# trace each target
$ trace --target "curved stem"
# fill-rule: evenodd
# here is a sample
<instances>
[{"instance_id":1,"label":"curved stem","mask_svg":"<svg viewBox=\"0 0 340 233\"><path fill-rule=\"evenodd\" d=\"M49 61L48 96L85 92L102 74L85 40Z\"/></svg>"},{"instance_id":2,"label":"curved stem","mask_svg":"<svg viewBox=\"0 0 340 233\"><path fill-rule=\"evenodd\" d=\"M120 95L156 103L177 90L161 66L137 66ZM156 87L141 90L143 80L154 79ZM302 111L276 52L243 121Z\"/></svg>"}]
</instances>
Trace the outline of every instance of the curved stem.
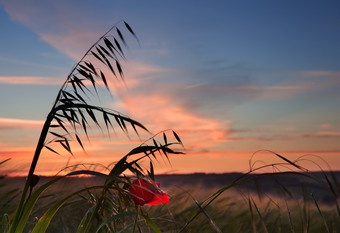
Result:
<instances>
[{"instance_id":1,"label":"curved stem","mask_svg":"<svg viewBox=\"0 0 340 233\"><path fill-rule=\"evenodd\" d=\"M46 120L42 129L38 143L35 152L26 181L24 188L19 205L16 212L15 216L13 220L13 223L9 231L10 232L15 232L16 227L20 220L21 214L22 214L24 205L26 198L30 185L38 160L41 152L44 146L44 143L49 130L50 125L53 119L55 111L52 110Z\"/></svg>"},{"instance_id":2,"label":"curved stem","mask_svg":"<svg viewBox=\"0 0 340 233\"><path fill-rule=\"evenodd\" d=\"M84 59L93 48L105 37L108 33L114 29L117 25L118 24L122 22L122 20L113 25L106 33L105 33L85 52L83 56L78 62L72 69L67 78L60 89L57 95L57 97L54 104L52 109L54 109L57 105L58 102L61 95L62 90L63 90L67 83L69 79L78 66Z\"/></svg>"},{"instance_id":3,"label":"curved stem","mask_svg":"<svg viewBox=\"0 0 340 233\"><path fill-rule=\"evenodd\" d=\"M45 141L52 121L57 111L66 107L64 106L58 106L61 94L67 84L68 81L78 66L84 59L88 54L100 41L122 21L120 21L113 26L96 41L86 52L76 65L72 69L64 83L62 85L57 95L56 99L50 112L48 115L41 132L39 140L37 144L36 148L30 168L24 188L22 194L21 199L14 217L10 228L8 232L10 233L14 233L19 223L24 209L25 203L30 186L32 178L40 156L40 154L44 146ZM77 107L84 107L84 106L99 110L101 109L93 106L83 105L79 106L75 105ZM139 122L138 125L142 125ZM138 122L133 122L136 123Z\"/></svg>"}]
</instances>

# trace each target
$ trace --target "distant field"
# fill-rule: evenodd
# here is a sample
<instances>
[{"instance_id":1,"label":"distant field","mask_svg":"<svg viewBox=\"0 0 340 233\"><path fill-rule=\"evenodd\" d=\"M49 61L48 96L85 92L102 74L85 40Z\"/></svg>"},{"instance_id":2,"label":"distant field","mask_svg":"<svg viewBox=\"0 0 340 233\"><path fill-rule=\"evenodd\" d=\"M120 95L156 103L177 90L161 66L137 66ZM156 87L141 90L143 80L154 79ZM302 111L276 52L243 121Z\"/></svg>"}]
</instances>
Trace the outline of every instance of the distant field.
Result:
<instances>
[{"instance_id":1,"label":"distant field","mask_svg":"<svg viewBox=\"0 0 340 233\"><path fill-rule=\"evenodd\" d=\"M295 194L300 194L302 190L317 193L322 200L327 202L330 195L326 181L322 172L312 172L311 174L323 183L317 182L302 176L298 176L290 174L271 177L266 176L262 177L257 177L237 186L235 190L240 190L255 193L261 192L273 195L278 195L282 194L282 186L288 189ZM204 187L204 190L214 191L230 184L241 177L242 177L243 173L230 173L216 174L194 173L192 174L183 174L161 175L156 175L156 181L161 183L161 187L166 189L187 188L200 188ZM104 180L98 177L74 177L64 179L56 184L53 189L57 191L67 192L71 192L81 187L103 184ZM0 189L18 189L22 188L25 182L25 177L6 177L0 180L1 184ZM38 186L51 179L51 177L41 177ZM339 181L340 179L340 172L331 172ZM330 173L325 173L329 175L330 177Z\"/></svg>"},{"instance_id":2,"label":"distant field","mask_svg":"<svg viewBox=\"0 0 340 233\"><path fill-rule=\"evenodd\" d=\"M335 204L335 197L327 186L327 180L323 183L315 182L302 176L288 175L282 175L277 177L268 176L264 177L259 177L227 190L205 209L205 214L199 214L184 232L215 232L214 224L223 232L340 232L340 217ZM179 232L197 209L197 204L194 202L200 203L219 189L230 184L243 175L239 173L228 173L224 174L199 174L177 175L160 175L155 177L170 197L171 201L168 205L144 206L144 210L148 212L154 221L163 232ZM81 188L104 184L104 179L93 178L67 178L59 182L45 193L33 211L28 228L32 227L37 219L47 210L50 205L68 194ZM68 204L61 208L52 221L48 232L74 232L85 213L92 207L88 198L83 198L88 194L82 194L70 200ZM1 216L14 211L19 197L20 190L26 178L4 178L0 180L1 201L0 199ZM323 180L324 174L315 172L313 176L318 177L319 180ZM41 177L40 185L52 178L47 177ZM334 177L339 177L340 173L333 173ZM131 232L129 229L122 232ZM97 195L94 191L93 198Z\"/></svg>"}]
</instances>

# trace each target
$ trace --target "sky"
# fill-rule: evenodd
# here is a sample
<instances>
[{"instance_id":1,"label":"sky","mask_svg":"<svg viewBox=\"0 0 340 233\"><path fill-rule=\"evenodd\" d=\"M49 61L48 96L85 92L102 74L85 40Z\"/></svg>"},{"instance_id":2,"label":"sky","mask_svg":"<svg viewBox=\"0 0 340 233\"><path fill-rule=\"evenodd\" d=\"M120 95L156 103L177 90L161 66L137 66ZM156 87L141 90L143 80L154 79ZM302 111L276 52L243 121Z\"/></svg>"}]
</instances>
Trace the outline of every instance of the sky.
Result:
<instances>
[{"instance_id":1,"label":"sky","mask_svg":"<svg viewBox=\"0 0 340 233\"><path fill-rule=\"evenodd\" d=\"M340 66L340 3L336 1L275 1L263 0L193 1L120 1L40 0L34 1L0 0L0 160L11 159L0 167L1 174L26 174L33 156L42 126L61 86L72 68L92 44L113 25L122 20L128 22L138 37L139 43L129 37L127 60L122 63L125 74L126 86L114 83L113 98L106 98L100 103L125 114L142 123L154 134L169 128L175 130L183 141L185 155L171 155L169 163L162 158L156 164L156 173L229 172L243 172L249 170L249 161L260 160L264 163L279 161L271 152L266 154L265 150L273 151L292 160L305 156L301 164L312 170L317 170L319 165L324 169L340 170ZM151 135L143 134L138 138L119 134L109 136L103 132L87 142L85 153L78 146L73 157L66 152L59 155L43 150L35 173L45 175L55 174L69 164L101 164L105 166L116 161Z\"/></svg>"}]
</instances>

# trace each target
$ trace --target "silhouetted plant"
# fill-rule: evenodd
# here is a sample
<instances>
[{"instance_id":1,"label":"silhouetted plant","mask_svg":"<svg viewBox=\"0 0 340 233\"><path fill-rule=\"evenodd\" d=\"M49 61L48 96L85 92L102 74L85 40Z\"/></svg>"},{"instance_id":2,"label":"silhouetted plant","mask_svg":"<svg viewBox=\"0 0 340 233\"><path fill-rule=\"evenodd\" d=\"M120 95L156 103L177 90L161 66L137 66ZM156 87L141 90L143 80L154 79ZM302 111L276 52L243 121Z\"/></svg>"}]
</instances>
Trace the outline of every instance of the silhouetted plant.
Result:
<instances>
[{"instance_id":1,"label":"silhouetted plant","mask_svg":"<svg viewBox=\"0 0 340 233\"><path fill-rule=\"evenodd\" d=\"M52 218L62 205L71 198L82 193L90 193L94 190L101 190L99 197L93 200L95 204L92 210L86 214L77 232L89 232L95 219L100 219L103 224L99 226L98 230L105 227L111 231L118 227L114 221L134 215L135 220L140 214L155 231L157 229L147 215L138 211L138 207L133 204L132 197L127 188L131 184L130 177L123 174L127 171L138 177L143 177L147 175L154 180L153 159L159 155L168 157L168 154L180 154L169 147L182 144L178 136L174 131L163 131L163 142L156 140L156 135L133 150L116 163L110 172L106 174L91 170L82 170L74 171L64 176L56 178L41 186L31 194L32 189L38 183L38 177L34 174L41 152L44 148L57 154L62 153L56 149L56 144L72 155L71 141L75 141L85 150L81 135L85 135L90 139L88 132L91 122L99 128L106 128L109 134L111 129L118 128L127 135L130 127L138 136L138 130L148 131L146 127L137 121L116 111L96 105L89 104L89 99L98 97L98 86L105 86L110 94L110 81L124 82L124 74L120 59L125 59L124 49L127 45L126 39L118 25L122 25L126 31L138 41L134 32L125 21L115 25L94 43L70 72L58 93L55 101L46 119L41 132L22 194L21 199L13 219L11 220L8 232L22 232L33 207L43 191L56 182L64 177L84 174L106 177L105 185L86 188L73 193L55 204L40 218L32 232L45 232ZM141 159L150 159L150 165L148 169L140 167ZM172 133L174 140L170 141L166 135L168 132ZM135 212L125 210L130 206L135 206ZM115 200L109 197L113 192L118 196ZM137 220L134 225L139 225ZM53 139L47 140L48 136Z\"/></svg>"}]
</instances>

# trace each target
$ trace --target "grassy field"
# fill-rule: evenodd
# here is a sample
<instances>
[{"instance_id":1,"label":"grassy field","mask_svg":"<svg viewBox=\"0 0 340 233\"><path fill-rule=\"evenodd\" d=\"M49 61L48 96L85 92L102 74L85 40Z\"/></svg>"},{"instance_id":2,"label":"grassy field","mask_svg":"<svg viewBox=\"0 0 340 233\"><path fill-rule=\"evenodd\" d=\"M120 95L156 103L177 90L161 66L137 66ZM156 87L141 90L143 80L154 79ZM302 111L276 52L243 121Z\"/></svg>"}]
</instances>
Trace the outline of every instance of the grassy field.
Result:
<instances>
[{"instance_id":1,"label":"grassy field","mask_svg":"<svg viewBox=\"0 0 340 233\"><path fill-rule=\"evenodd\" d=\"M274 177L260 176L255 177L224 192L203 210L204 202L208 197L221 188L230 184L243 174L236 173L229 174L201 174L179 175L161 175L156 177L170 198L170 203L165 205L147 206L139 207L143 213L147 213L150 218L162 232L203 232L340 232L340 217L337 209L335 192L336 184L333 191L329 188L328 183L337 181L324 179L326 175L331 178L331 173L317 173L309 174L319 178L315 181L305 177L291 174ZM47 232L76 232L81 221L90 211L96 201L98 193L94 191L77 195L70 199L58 212L49 225ZM50 206L69 194L83 188L103 184L105 179L97 178L65 178L48 189L41 197L31 213L25 232L30 232L36 222L47 210ZM0 202L1 208L1 216L5 219L14 212L20 195L20 190L25 183L25 178L4 178L0 180L1 196ZM133 229L135 218L127 215L120 223L117 232L153 232L143 218L139 220L139 229ZM40 181L40 185L52 179L44 176ZM103 220L98 219L96 227ZM333 173L335 179L339 173ZM190 220L198 212L198 216ZM97 231L94 226L93 232Z\"/></svg>"}]
</instances>

